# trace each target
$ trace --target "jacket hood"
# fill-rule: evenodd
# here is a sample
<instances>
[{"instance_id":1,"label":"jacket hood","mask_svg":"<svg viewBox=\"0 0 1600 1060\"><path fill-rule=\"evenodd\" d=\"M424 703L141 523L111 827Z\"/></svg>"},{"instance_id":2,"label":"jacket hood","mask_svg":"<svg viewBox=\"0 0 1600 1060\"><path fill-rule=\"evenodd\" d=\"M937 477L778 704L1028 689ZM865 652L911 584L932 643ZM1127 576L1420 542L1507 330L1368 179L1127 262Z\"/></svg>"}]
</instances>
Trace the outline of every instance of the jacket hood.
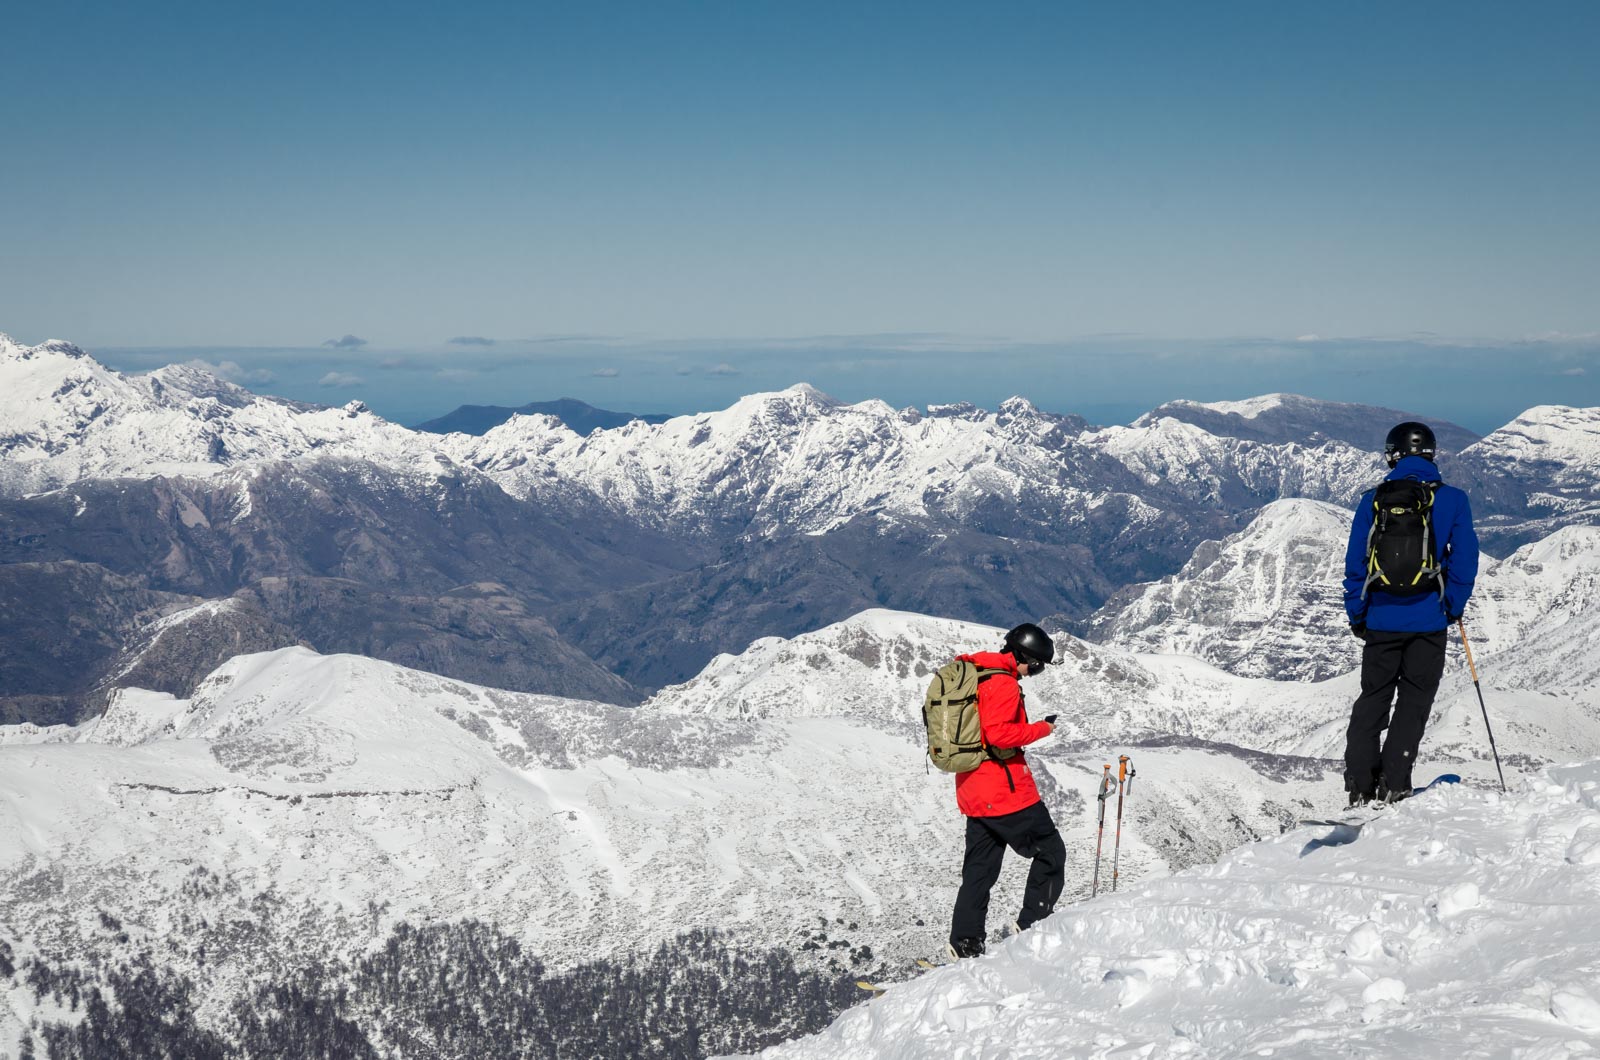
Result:
<instances>
[{"instance_id":1,"label":"jacket hood","mask_svg":"<svg viewBox=\"0 0 1600 1060\"><path fill-rule=\"evenodd\" d=\"M977 652L960 657L983 669L998 669L1007 671L1013 676L1017 676L1018 670L1016 661L1011 654L1000 652Z\"/></svg>"},{"instance_id":2,"label":"jacket hood","mask_svg":"<svg viewBox=\"0 0 1600 1060\"><path fill-rule=\"evenodd\" d=\"M1391 481L1408 478L1423 482L1441 482L1441 476L1435 463L1422 456L1404 456L1386 476L1386 481Z\"/></svg>"}]
</instances>

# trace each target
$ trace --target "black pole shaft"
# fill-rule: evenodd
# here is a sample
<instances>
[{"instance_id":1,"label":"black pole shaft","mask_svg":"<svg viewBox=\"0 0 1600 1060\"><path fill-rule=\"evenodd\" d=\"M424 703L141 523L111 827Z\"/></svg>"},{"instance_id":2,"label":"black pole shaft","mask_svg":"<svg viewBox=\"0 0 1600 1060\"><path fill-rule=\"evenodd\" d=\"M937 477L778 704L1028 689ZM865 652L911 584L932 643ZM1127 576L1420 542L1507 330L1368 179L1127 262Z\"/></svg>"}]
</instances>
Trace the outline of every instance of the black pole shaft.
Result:
<instances>
[{"instance_id":1,"label":"black pole shaft","mask_svg":"<svg viewBox=\"0 0 1600 1060\"><path fill-rule=\"evenodd\" d=\"M1497 771L1502 792L1507 790L1495 741L1480 684L1467 637L1463 619L1458 620L1458 628L1481 709Z\"/></svg>"}]
</instances>

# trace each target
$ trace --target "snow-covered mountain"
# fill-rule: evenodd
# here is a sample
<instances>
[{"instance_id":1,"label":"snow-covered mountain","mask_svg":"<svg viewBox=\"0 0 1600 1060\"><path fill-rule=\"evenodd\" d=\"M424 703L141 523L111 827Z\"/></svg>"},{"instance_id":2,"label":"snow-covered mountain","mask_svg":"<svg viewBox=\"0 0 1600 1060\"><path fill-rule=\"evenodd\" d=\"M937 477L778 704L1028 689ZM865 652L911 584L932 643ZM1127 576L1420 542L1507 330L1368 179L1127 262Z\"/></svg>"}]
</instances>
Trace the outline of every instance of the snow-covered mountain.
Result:
<instances>
[{"instance_id":1,"label":"snow-covered mountain","mask_svg":"<svg viewBox=\"0 0 1600 1060\"><path fill-rule=\"evenodd\" d=\"M518 417L481 437L413 433L358 408L323 409L254 396L188 365L124 377L63 342L28 348L0 342L0 496L0 632L29 647L0 710L47 721L92 711L112 660L128 654L162 612L110 605L110 583L143 593L180 593L170 609L245 593L276 630L270 642L240 630L240 651L299 640L325 651L360 651L482 682L583 697L625 700L696 674L713 655L766 635L793 637L873 606L1003 624L1021 610L1081 629L1118 588L1173 575L1170 602L1143 592L1145 611L1116 602L1092 629L1147 630L1131 647L1198 653L1220 666L1263 676L1329 676L1352 656L1320 591L1294 587L1223 622L1188 607L1182 584L1223 573L1195 566L1267 505L1289 499L1346 505L1382 473L1373 447L1351 443L1401 412L1277 395L1236 403L1171 403L1124 427L1097 428L1013 398L991 413L966 405L896 410L877 400L844 405L807 386L745 397L728 409L579 435L551 417ZM1541 408L1447 460L1446 476L1471 486L1487 543L1528 543L1561 526L1600 519L1585 486L1600 463L1588 410ZM60 603L60 621L35 637L3 621L42 584ZM64 665L59 631L78 613L97 615L95 641ZM1266 586L1272 562L1222 551L1216 562ZM1308 606L1294 630L1278 639L1276 619L1301 602ZM605 692L601 674L558 682L594 663L622 680ZM474 586L494 586L492 604L462 605ZM220 660L212 654L187 666L197 676ZM75 674L75 682L41 681L47 672ZM574 664L519 665L552 656ZM1262 539L1263 556L1286 543Z\"/></svg>"},{"instance_id":2,"label":"snow-covered mountain","mask_svg":"<svg viewBox=\"0 0 1600 1060\"><path fill-rule=\"evenodd\" d=\"M1450 481L1469 489L1485 540L1502 553L1547 536L1564 525L1600 525L1600 409L1537 405L1462 452L1458 461L1450 465Z\"/></svg>"},{"instance_id":3,"label":"snow-covered mountain","mask_svg":"<svg viewBox=\"0 0 1600 1060\"><path fill-rule=\"evenodd\" d=\"M439 458L423 437L373 414L358 400L335 410L255 395L198 367L176 363L143 375L127 375L105 368L78 347L57 340L26 348L0 333L0 497L37 493L87 479L212 474L228 468L308 455L370 460L425 476Z\"/></svg>"},{"instance_id":4,"label":"snow-covered mountain","mask_svg":"<svg viewBox=\"0 0 1600 1060\"><path fill-rule=\"evenodd\" d=\"M1359 664L1360 645L1349 636L1342 603L1343 556L1351 519L1350 510L1314 500L1278 500L1264 507L1246 529L1223 540L1203 543L1181 571L1159 582L1126 588L1096 613L1088 631L1093 639L1141 651L1177 653L1204 659L1233 674L1283 679L1318 680L1350 671Z\"/></svg>"},{"instance_id":5,"label":"snow-covered mountain","mask_svg":"<svg viewBox=\"0 0 1600 1060\"><path fill-rule=\"evenodd\" d=\"M1076 442L1083 422L1040 412L1022 398L1010 399L994 414L963 405L897 411L879 400L845 406L803 383L778 393L752 395L719 412L674 418L659 426L638 422L583 438L548 417L519 417L477 439L453 435L445 446L455 457L492 475L512 494L528 496L578 483L639 517L695 526L713 520L758 534L825 533L863 512L883 511L909 518L966 517L993 498L1002 498L1013 508L1041 519L1048 508L1075 510L1090 496L1135 485L1123 469Z\"/></svg>"},{"instance_id":6,"label":"snow-covered mountain","mask_svg":"<svg viewBox=\"0 0 1600 1060\"><path fill-rule=\"evenodd\" d=\"M1114 517L1139 534L1172 505L1249 506L1286 494L1343 500L1371 477L1373 453L1334 439L1292 444L1212 433L1169 415L1150 414L1131 427L1093 430L1081 418L1044 413L1018 397L991 413L964 404L897 411L879 400L844 406L806 384L744 398L726 410L580 435L550 416L518 416L484 436L419 434L378 418L358 402L332 410L253 395L194 366L173 365L142 376L123 376L62 341L27 348L0 337L0 380L3 386L0 490L12 495L55 488L88 478L216 473L219 469L312 456L357 459L415 474L441 462L479 468L515 496L565 501L583 493L636 518L680 527L733 529L757 535L827 532L866 512L911 519L996 519L1001 508L1033 536L1062 540L1091 523L1112 496Z\"/></svg>"},{"instance_id":7,"label":"snow-covered mountain","mask_svg":"<svg viewBox=\"0 0 1600 1060\"><path fill-rule=\"evenodd\" d=\"M762 1052L768 1060L903 1059L960 1055L1234 1058L1244 1056L1570 1057L1592 1055L1600 1044L1600 929L1593 914L1600 877L1600 762L1593 761L1532 778L1509 798L1459 785L1405 803L1352 837L1307 827L1239 849L1215 863L1072 906L976 960L932 971L850 1011L822 1034Z\"/></svg>"},{"instance_id":8,"label":"snow-covered mountain","mask_svg":"<svg viewBox=\"0 0 1600 1060\"><path fill-rule=\"evenodd\" d=\"M1382 471L1376 455L1384 425L1412 413L1277 394L1235 402L1170 402L1125 427L1092 428L1079 417L1044 413L1019 397L991 413L964 404L897 410L878 400L846 406L803 384L775 393L749 395L724 410L578 435L550 416L518 416L483 436L423 434L383 421L357 401L337 410L256 396L193 365L173 365L136 377L107 370L78 348L58 340L28 348L0 335L0 496L33 493L92 478L214 474L218 469L333 455L423 477L457 465L481 469L514 496L596 500L634 518L684 528L714 528L758 535L828 532L863 514L1006 523L1040 540L1068 540L1088 526L1104 537L1095 515L1107 505L1132 534L1148 534L1160 513L1192 520L1199 509L1229 518L1285 496L1348 503ZM1600 411L1542 405L1474 444L1470 432L1439 422L1447 472L1479 485L1492 533L1495 519L1529 522L1532 507L1549 529L1596 518Z\"/></svg>"},{"instance_id":9,"label":"snow-covered mountain","mask_svg":"<svg viewBox=\"0 0 1600 1060\"><path fill-rule=\"evenodd\" d=\"M1343 615L1341 580L1351 515L1345 508L1291 499L1268 505L1246 529L1221 541L1204 543L1179 574L1122 591L1096 615L1088 634L1099 643L1142 652L1175 653L1202 659L1232 674L1316 680L1352 671L1359 663L1359 644L1350 636ZM1482 672L1486 685L1557 693L1585 688L1600 677L1600 663L1592 648L1600 639L1600 527L1567 526L1500 561L1484 555L1467 617L1469 634L1479 653L1495 656ZM1463 660L1453 636L1452 655Z\"/></svg>"}]
</instances>

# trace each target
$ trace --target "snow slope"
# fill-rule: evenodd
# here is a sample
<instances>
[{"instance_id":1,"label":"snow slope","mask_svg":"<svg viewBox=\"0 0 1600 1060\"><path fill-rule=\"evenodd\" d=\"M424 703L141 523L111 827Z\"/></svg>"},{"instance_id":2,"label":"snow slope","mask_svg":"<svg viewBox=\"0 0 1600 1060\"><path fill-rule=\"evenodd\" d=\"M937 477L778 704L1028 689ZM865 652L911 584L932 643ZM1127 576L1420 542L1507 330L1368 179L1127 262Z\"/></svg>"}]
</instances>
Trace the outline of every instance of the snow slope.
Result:
<instances>
[{"instance_id":1,"label":"snow slope","mask_svg":"<svg viewBox=\"0 0 1600 1060\"><path fill-rule=\"evenodd\" d=\"M877 609L795 638L763 638L738 656L720 655L691 681L662 690L640 707L640 711L759 718L828 714L862 718L918 741L922 738L920 706L931 673L959 653L999 649L1004 631L976 624ZM1346 713L1350 694L1342 684L1293 685L1236 677L1192 658L1175 655L1146 655L1094 644L1056 632L1060 664L1023 684L1034 713L1062 713L1057 732L1065 740L1094 746L1172 736L1234 744L1265 751L1296 754L1323 753L1307 739L1331 719Z\"/></svg>"},{"instance_id":2,"label":"snow slope","mask_svg":"<svg viewBox=\"0 0 1600 1060\"><path fill-rule=\"evenodd\" d=\"M938 948L958 880L961 824L947 776L926 770L917 716L927 667L959 650L998 644L1000 629L873 610L799 639L762 641L636 710L486 689L368 659L289 649L232 659L187 698L124 689L103 718L79 730L23 728L0 734L0 928L19 954L124 956L116 947L154 946L205 988L208 1005L223 1006L265 969L357 950L380 941L393 924L485 920L513 934L552 967L648 949L686 928L716 926L744 943L783 947L859 975L894 973ZM1125 883L1161 879L1342 803L1339 763L1324 756L1337 753L1353 687L1348 678L1308 685L1234 677L1190 658L1136 654L1063 638L1064 665L1026 687L1033 712L1061 712L1061 732L1028 756L1068 845L1067 904L1087 896L1095 842L1095 778L1119 751L1133 754L1140 784L1128 804L1121 864ZM1490 690L1512 782L1537 771L1534 762L1600 745L1593 691ZM1492 779L1470 681L1453 674L1423 748L1424 770L1451 767L1479 786ZM31 1009L23 990L0 998L0 1045ZM994 926L1018 903L1023 874L1011 869L996 892ZM104 930L103 914L126 926L122 944ZM827 948L812 948L820 918L827 922Z\"/></svg>"},{"instance_id":3,"label":"snow slope","mask_svg":"<svg viewBox=\"0 0 1600 1060\"><path fill-rule=\"evenodd\" d=\"M231 659L186 700L138 690L121 691L104 717L78 731L32 729L0 742L0 928L18 952L108 955L102 913L124 924L132 946L154 944L203 983L219 1006L267 964L361 949L402 919L417 923L476 918L510 931L551 966L648 949L690 927L716 927L747 943L788 948L818 963L870 946L844 969L873 974L931 952L942 938L958 881L961 826L949 776L925 771L921 739L863 717L812 716L746 719L623 708L480 688L372 660L289 648ZM1145 781L1129 807L1122 876L1129 881L1206 861L1340 796L1332 764L1193 745L1134 750ZM1087 893L1094 823L1091 789L1110 748L1042 747L1033 766L1069 844L1069 901ZM1013 872L996 895L997 906L1019 905L1021 878ZM837 948L802 951L824 917ZM241 949L233 942L243 922L255 942Z\"/></svg>"},{"instance_id":4,"label":"snow slope","mask_svg":"<svg viewBox=\"0 0 1600 1060\"><path fill-rule=\"evenodd\" d=\"M948 1057L1347 1057L1352 1056L1565 1058L1600 1053L1600 785L1600 762L1552 769L1507 797L1458 785L1400 805L1345 845L1317 845L1328 829L1303 828L1237 850L1216 863L1071 906L981 958L931 972L845 1014L823 1034L764 1051L769 1060Z\"/></svg>"},{"instance_id":5,"label":"snow slope","mask_svg":"<svg viewBox=\"0 0 1600 1060\"><path fill-rule=\"evenodd\" d=\"M1171 740L1234 745L1262 752L1328 759L1342 757L1350 705L1359 693L1359 674L1351 671L1317 683L1236 676L1187 655L1137 652L1056 634L1061 664L1024 684L1031 711L1062 714L1057 735L1069 745L1087 748ZM959 652L998 648L1003 631L979 625L873 609L798 638L762 638L741 654L719 656L691 681L661 690L639 710L735 719L781 718L822 714L857 718L915 741L922 738L918 711L930 673ZM1548 592L1546 612L1529 611L1528 624L1541 632L1530 644L1486 640L1474 649L1502 755L1517 769L1581 756L1600 746L1600 696L1585 675L1592 670L1600 609L1569 615L1567 608L1590 598L1573 592ZM1465 658L1454 649L1420 753L1425 769L1439 763L1493 773L1479 705ZM1559 570L1524 577L1600 586L1589 557L1600 555L1583 550ZM1571 660L1573 680L1551 679L1552 661ZM1576 539L1589 531L1574 527L1564 533Z\"/></svg>"}]
</instances>

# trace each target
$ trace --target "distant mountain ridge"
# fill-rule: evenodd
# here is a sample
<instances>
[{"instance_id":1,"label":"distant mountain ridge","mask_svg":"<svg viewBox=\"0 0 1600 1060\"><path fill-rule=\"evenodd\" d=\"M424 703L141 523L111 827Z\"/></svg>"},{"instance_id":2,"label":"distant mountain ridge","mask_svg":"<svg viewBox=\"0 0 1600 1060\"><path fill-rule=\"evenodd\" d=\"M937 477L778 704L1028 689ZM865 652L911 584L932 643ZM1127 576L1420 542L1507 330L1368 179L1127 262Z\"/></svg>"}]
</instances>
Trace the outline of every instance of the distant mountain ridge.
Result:
<instances>
[{"instance_id":1,"label":"distant mountain ridge","mask_svg":"<svg viewBox=\"0 0 1600 1060\"><path fill-rule=\"evenodd\" d=\"M728 408L582 434L550 414L516 415L483 435L419 433L381 419L358 400L336 410L258 396L187 364L124 376L63 341L27 348L0 337L0 632L27 649L0 659L0 712L55 720L97 710L118 671L142 665L185 676L206 672L233 651L306 643L319 651L353 651L483 684L627 703L698 673L713 657L765 636L794 636L876 606L1004 626L1024 612L1081 632L1117 590L1177 574L1203 542L1228 539L1271 503L1291 498L1346 507L1384 473L1377 449L1389 425L1411 413L1276 394L1234 402L1172 402L1126 426L1097 427L1013 396L991 412L966 403L897 409L878 399L845 404L806 384L743 397ZM1543 406L1439 461L1447 480L1469 489L1487 552L1500 556L1568 525L1600 524L1600 411ZM151 639L152 623L175 611L237 596L233 608L197 613L179 638Z\"/></svg>"},{"instance_id":2,"label":"distant mountain ridge","mask_svg":"<svg viewBox=\"0 0 1600 1060\"><path fill-rule=\"evenodd\" d=\"M460 433L479 437L515 416L545 415L554 417L576 433L586 436L597 430L617 428L635 420L657 425L671 418L668 414L640 414L616 412L594 407L578 399L565 397L552 401L532 402L516 408L490 405L463 405L444 415L415 425L412 430L436 434Z\"/></svg>"},{"instance_id":3,"label":"distant mountain ridge","mask_svg":"<svg viewBox=\"0 0 1600 1060\"><path fill-rule=\"evenodd\" d=\"M1276 393L1238 401L1201 402L1179 399L1159 406L1135 421L1136 427L1168 416L1220 436L1271 442L1315 443L1324 440L1337 440L1362 449L1381 451L1387 427L1409 420L1426 421L1435 433L1442 453L1457 453L1480 440L1479 434L1444 420L1392 408L1320 400L1292 394Z\"/></svg>"}]
</instances>

